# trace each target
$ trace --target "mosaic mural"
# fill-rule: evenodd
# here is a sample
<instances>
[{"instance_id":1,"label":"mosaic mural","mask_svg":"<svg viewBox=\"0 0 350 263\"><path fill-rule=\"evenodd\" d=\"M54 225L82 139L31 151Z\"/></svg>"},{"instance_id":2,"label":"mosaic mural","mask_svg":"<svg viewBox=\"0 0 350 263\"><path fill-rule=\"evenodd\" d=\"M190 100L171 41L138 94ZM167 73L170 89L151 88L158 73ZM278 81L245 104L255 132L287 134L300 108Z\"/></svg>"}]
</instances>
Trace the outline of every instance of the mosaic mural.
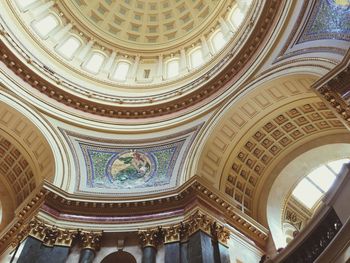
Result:
<instances>
[{"instance_id":1,"label":"mosaic mural","mask_svg":"<svg viewBox=\"0 0 350 263\"><path fill-rule=\"evenodd\" d=\"M314 40L325 39L334 39L345 40L350 41L350 0L316 0L316 2L311 15L304 30L304 31L299 40L298 43Z\"/></svg>"},{"instance_id":2,"label":"mosaic mural","mask_svg":"<svg viewBox=\"0 0 350 263\"><path fill-rule=\"evenodd\" d=\"M144 148L107 148L80 143L80 147L83 153L87 169L87 180L84 180L87 188L117 189L118 190L140 188L155 187L169 184L171 179L174 166L183 143L183 140L173 143Z\"/></svg>"}]
</instances>

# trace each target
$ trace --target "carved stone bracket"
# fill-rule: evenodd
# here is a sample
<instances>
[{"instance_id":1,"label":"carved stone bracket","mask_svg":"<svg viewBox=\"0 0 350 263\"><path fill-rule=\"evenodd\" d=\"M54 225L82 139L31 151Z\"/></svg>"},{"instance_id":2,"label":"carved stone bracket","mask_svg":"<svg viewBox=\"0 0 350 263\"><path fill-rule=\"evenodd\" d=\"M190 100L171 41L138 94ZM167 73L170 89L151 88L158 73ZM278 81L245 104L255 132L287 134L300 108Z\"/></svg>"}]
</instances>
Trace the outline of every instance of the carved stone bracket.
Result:
<instances>
[{"instance_id":1,"label":"carved stone bracket","mask_svg":"<svg viewBox=\"0 0 350 263\"><path fill-rule=\"evenodd\" d=\"M80 236L82 243L83 250L84 249L91 249L95 251L99 250L100 246L101 246L102 236L102 232L92 232L82 231L81 233L80 231Z\"/></svg>"}]
</instances>

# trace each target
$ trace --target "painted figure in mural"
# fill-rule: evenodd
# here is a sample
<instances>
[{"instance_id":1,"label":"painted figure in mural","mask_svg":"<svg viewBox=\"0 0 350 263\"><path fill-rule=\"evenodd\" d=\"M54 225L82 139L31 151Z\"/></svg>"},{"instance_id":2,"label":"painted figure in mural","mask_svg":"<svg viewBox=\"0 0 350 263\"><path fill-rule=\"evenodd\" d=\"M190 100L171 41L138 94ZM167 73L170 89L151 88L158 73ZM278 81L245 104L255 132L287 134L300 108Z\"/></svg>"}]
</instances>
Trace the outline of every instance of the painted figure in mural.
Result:
<instances>
[{"instance_id":1,"label":"painted figure in mural","mask_svg":"<svg viewBox=\"0 0 350 263\"><path fill-rule=\"evenodd\" d=\"M133 181L141 179L143 181L147 181L147 179L150 175L151 169L151 162L148 157L144 154L136 151L132 151L120 155L113 163L111 169L111 173L113 181L122 182L129 181Z\"/></svg>"}]
</instances>

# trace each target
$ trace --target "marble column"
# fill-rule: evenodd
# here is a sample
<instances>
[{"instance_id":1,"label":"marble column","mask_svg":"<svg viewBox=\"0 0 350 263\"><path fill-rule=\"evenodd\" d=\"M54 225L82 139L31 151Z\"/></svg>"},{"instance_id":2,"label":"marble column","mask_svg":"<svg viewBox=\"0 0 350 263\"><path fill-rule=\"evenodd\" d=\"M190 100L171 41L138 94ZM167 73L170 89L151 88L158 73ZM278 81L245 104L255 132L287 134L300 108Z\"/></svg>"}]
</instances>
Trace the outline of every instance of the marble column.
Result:
<instances>
[{"instance_id":1,"label":"marble column","mask_svg":"<svg viewBox=\"0 0 350 263\"><path fill-rule=\"evenodd\" d=\"M188 258L189 262L194 263L210 263L215 262L214 259L214 251L211 237L207 234L200 230L190 236L188 244Z\"/></svg>"},{"instance_id":2,"label":"marble column","mask_svg":"<svg viewBox=\"0 0 350 263\"><path fill-rule=\"evenodd\" d=\"M95 257L96 252L100 247L102 237L102 233L98 232L88 232L82 231L80 234L81 239L82 243L82 249L80 254L79 263L92 263Z\"/></svg>"},{"instance_id":3,"label":"marble column","mask_svg":"<svg viewBox=\"0 0 350 263\"><path fill-rule=\"evenodd\" d=\"M155 247L151 246L147 246L143 248L142 263L156 263L156 257L157 249Z\"/></svg>"},{"instance_id":4,"label":"marble column","mask_svg":"<svg viewBox=\"0 0 350 263\"><path fill-rule=\"evenodd\" d=\"M151 229L143 231L139 231L138 236L139 234L139 237L140 243L143 249L142 262L143 263L156 263L157 246L164 242L164 233L162 229L163 228L157 228L155 229Z\"/></svg>"},{"instance_id":5,"label":"marble column","mask_svg":"<svg viewBox=\"0 0 350 263\"><path fill-rule=\"evenodd\" d=\"M64 263L68 257L69 251L69 247L60 246L56 246L50 247L43 245L42 241L36 239L30 236L28 236L26 240L22 251L17 261L19 263L34 263L32 262L41 263L45 263L49 262L56 263Z\"/></svg>"},{"instance_id":6,"label":"marble column","mask_svg":"<svg viewBox=\"0 0 350 263\"><path fill-rule=\"evenodd\" d=\"M180 243L178 240L177 242L167 243L164 245L165 251L165 263L179 263L181 259L181 248Z\"/></svg>"},{"instance_id":7,"label":"marble column","mask_svg":"<svg viewBox=\"0 0 350 263\"><path fill-rule=\"evenodd\" d=\"M182 242L180 246L180 257L181 263L190 263L190 261L188 259L188 241L184 242Z\"/></svg>"},{"instance_id":8,"label":"marble column","mask_svg":"<svg viewBox=\"0 0 350 263\"><path fill-rule=\"evenodd\" d=\"M30 263L34 262L39 263L45 263L49 262L56 263L64 263L68 256L70 247L73 239L76 235L76 231L74 230L59 229L58 227L48 225L37 219L33 219L29 224L29 235L26 239L22 250L17 262L20 263Z\"/></svg>"}]
</instances>

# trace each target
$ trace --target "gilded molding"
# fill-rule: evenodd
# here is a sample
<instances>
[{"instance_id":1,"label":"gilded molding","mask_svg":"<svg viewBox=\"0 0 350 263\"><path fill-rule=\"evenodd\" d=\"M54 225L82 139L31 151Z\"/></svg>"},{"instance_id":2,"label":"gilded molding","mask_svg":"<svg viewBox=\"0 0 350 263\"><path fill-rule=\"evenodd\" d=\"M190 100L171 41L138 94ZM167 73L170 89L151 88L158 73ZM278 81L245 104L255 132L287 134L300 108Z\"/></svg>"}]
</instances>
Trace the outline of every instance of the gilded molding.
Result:
<instances>
[{"instance_id":1,"label":"gilded molding","mask_svg":"<svg viewBox=\"0 0 350 263\"><path fill-rule=\"evenodd\" d=\"M138 224L155 221L164 220L176 216L185 216L186 220L173 226L173 228L164 227L165 242L174 242L178 240L186 240L189 235L200 229L212 236L212 226L213 220L202 213L196 214L192 211L196 211L200 208L205 208L205 211L212 211L212 212L259 244L263 247L265 245L268 234L268 230L248 216L244 214L235 207L226 195L208 185L199 176L195 176L177 189L170 192L167 197L156 195L151 196L144 200L140 197L136 200L125 200L124 198L122 203L117 200L109 201L105 198L99 197L95 201L87 200L70 200L69 196L61 190L51 185L45 185L50 191L41 212L57 220L68 221L72 221L71 214L77 215L76 211L80 211L79 215L81 215L79 222L85 224L93 223L102 224L108 220L109 223L118 224L130 224L132 228L136 228Z\"/></svg>"}]
</instances>

